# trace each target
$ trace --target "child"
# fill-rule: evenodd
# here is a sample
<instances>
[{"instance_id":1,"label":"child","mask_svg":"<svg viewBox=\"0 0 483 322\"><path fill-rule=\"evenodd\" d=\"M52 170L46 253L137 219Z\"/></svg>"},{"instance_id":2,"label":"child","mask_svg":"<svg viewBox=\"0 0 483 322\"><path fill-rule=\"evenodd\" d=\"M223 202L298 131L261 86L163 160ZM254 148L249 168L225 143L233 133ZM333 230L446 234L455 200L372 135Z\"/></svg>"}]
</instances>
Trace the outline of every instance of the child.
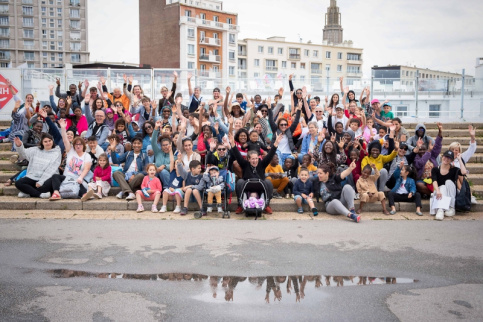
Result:
<instances>
[{"instance_id":1,"label":"child","mask_svg":"<svg viewBox=\"0 0 483 322\"><path fill-rule=\"evenodd\" d=\"M386 209L384 192L377 190L376 186L376 182L380 175L379 171L376 167L376 165L372 163L371 165L366 165L363 169L360 177L357 183L357 189L360 195L360 205L357 211L358 214L362 213L363 205L368 202L373 202L380 201L382 205L383 212L385 215L389 215ZM372 170L374 170L374 175L371 175Z\"/></svg>"},{"instance_id":2,"label":"child","mask_svg":"<svg viewBox=\"0 0 483 322\"><path fill-rule=\"evenodd\" d=\"M243 111L246 111L247 105L247 101L245 101L242 93L237 93L236 96L236 102L239 103L240 107ZM233 103L235 103L234 101Z\"/></svg>"},{"instance_id":3,"label":"child","mask_svg":"<svg viewBox=\"0 0 483 322\"><path fill-rule=\"evenodd\" d=\"M211 166L208 170L203 176L198 186L196 186L196 190L202 191L202 190L206 189L207 194L207 198L208 204L212 205L214 196L218 205L217 209L218 213L223 213L223 210L221 206L221 195L225 185L223 177L219 175L219 170L217 166ZM212 206L208 206L206 212L202 209L203 216L208 212L212 212Z\"/></svg>"},{"instance_id":4,"label":"child","mask_svg":"<svg viewBox=\"0 0 483 322\"><path fill-rule=\"evenodd\" d=\"M125 151L129 151L131 150L131 146L130 139L131 141L131 136L127 130L126 128L126 124L124 120L125 119L119 118L115 123L113 134L117 135L119 138L119 143L124 146Z\"/></svg>"},{"instance_id":5,"label":"child","mask_svg":"<svg viewBox=\"0 0 483 322\"><path fill-rule=\"evenodd\" d=\"M312 158L311 155L307 154L304 154L302 158L302 162L298 169L298 173L299 175L302 168L306 168L309 172L309 177L312 177L316 175L317 173L317 167L314 166L312 162Z\"/></svg>"},{"instance_id":6,"label":"child","mask_svg":"<svg viewBox=\"0 0 483 322\"><path fill-rule=\"evenodd\" d=\"M170 150L170 182L169 187L165 188L163 192L163 197L162 202L163 204L159 212L163 213L167 211L167 204L168 200L172 200L174 195L176 201L176 205L174 213L181 213L181 202L184 196L184 192L182 191L183 179L181 175L178 170L178 164L181 163L179 156L178 160L174 161L174 156L172 150Z\"/></svg>"},{"instance_id":7,"label":"child","mask_svg":"<svg viewBox=\"0 0 483 322\"><path fill-rule=\"evenodd\" d=\"M285 197L286 199L293 198L293 185L296 180L297 180L298 158L286 158L284 164L283 169L287 178L290 180L284 190ZM289 191L289 189L292 194L290 197Z\"/></svg>"},{"instance_id":8,"label":"child","mask_svg":"<svg viewBox=\"0 0 483 322\"><path fill-rule=\"evenodd\" d=\"M151 163L147 165L146 170L149 175L145 176L141 185L141 190L136 190L136 198L138 205L137 212L143 212L144 208L142 202L144 200L148 200L153 201L151 210L154 214L158 212L157 205L161 196L162 186L158 177L157 179L156 172L157 170L156 165Z\"/></svg>"},{"instance_id":9,"label":"child","mask_svg":"<svg viewBox=\"0 0 483 322\"><path fill-rule=\"evenodd\" d=\"M93 135L87 138L87 145L86 152L90 155L92 160L91 171L94 171L97 165L98 159L99 158L101 154L105 153L103 149L97 143L97 137Z\"/></svg>"},{"instance_id":10,"label":"child","mask_svg":"<svg viewBox=\"0 0 483 322\"><path fill-rule=\"evenodd\" d=\"M97 160L97 165L94 171L93 180L88 185L88 191L82 196L81 201L86 201L94 197L100 199L104 196L104 197L108 196L111 186L111 165L110 167L107 154L102 153Z\"/></svg>"},{"instance_id":11,"label":"child","mask_svg":"<svg viewBox=\"0 0 483 322\"><path fill-rule=\"evenodd\" d=\"M284 172L282 168L279 164L279 159L276 153L265 170L265 174L266 178L270 180L273 186L273 188L278 190L273 192L273 198L280 199L282 198L282 194L286 186L289 184L289 180Z\"/></svg>"},{"instance_id":12,"label":"child","mask_svg":"<svg viewBox=\"0 0 483 322\"><path fill-rule=\"evenodd\" d=\"M422 206L421 201L421 197L420 193L416 191L416 185L414 179L408 176L411 174L411 168L409 165L405 165L404 161L401 161L398 168L395 170L394 175L397 179L396 184L392 190L388 194L389 204L391 207L391 212L388 214L392 215L396 214L395 201L402 202L407 202L414 201L416 204L416 213L418 216L422 216L421 208Z\"/></svg>"},{"instance_id":13,"label":"child","mask_svg":"<svg viewBox=\"0 0 483 322\"><path fill-rule=\"evenodd\" d=\"M200 182L202 178L202 174L201 173L202 169L200 161L194 160L189 163L189 167L190 171L188 173L184 168L182 162L179 162L178 161L177 167L178 171L183 179L183 185L182 190L185 194L184 201L184 205L181 210L180 215L186 215L188 211L188 206L192 192L198 204L200 209L202 208L202 202L200 194L195 188ZM177 157L179 161L183 158L180 152Z\"/></svg>"},{"instance_id":14,"label":"child","mask_svg":"<svg viewBox=\"0 0 483 322\"><path fill-rule=\"evenodd\" d=\"M361 166L362 160L367 154L364 148L361 148L359 142L355 141L348 144L352 144L352 151L351 149L350 153L348 149L345 150L346 154L348 157L346 163L349 167L352 162L355 162L356 166L356 168L352 170L353 181L355 186L357 185L357 182L361 175ZM360 199L359 193L356 193L355 197L355 201Z\"/></svg>"},{"instance_id":15,"label":"child","mask_svg":"<svg viewBox=\"0 0 483 322\"><path fill-rule=\"evenodd\" d=\"M312 211L314 216L317 216L318 214L317 208L315 208L312 198L314 194L313 191L312 182L309 178L309 170L305 168L301 168L299 175L299 179L295 182L294 187L294 199L297 205L298 209L298 213L302 214L303 212L302 203L308 204Z\"/></svg>"},{"instance_id":16,"label":"child","mask_svg":"<svg viewBox=\"0 0 483 322\"><path fill-rule=\"evenodd\" d=\"M248 199L244 201L244 204L245 208L249 208L262 209L264 208L265 202L263 199L259 198L258 193L254 192L253 192L249 194L249 198Z\"/></svg>"},{"instance_id":17,"label":"child","mask_svg":"<svg viewBox=\"0 0 483 322\"><path fill-rule=\"evenodd\" d=\"M354 137L354 140L358 140L363 136L363 132L362 129L364 125L363 122L361 127L361 121L357 118L353 118L349 120L349 128L347 131L350 135Z\"/></svg>"},{"instance_id":18,"label":"child","mask_svg":"<svg viewBox=\"0 0 483 322\"><path fill-rule=\"evenodd\" d=\"M374 127L374 121L373 119L369 117L366 121L366 125L364 128L363 133L363 137L366 142L369 143L372 141L377 133L377 131Z\"/></svg>"},{"instance_id":19,"label":"child","mask_svg":"<svg viewBox=\"0 0 483 322\"><path fill-rule=\"evenodd\" d=\"M115 134L110 134L107 139L110 145L115 142L116 146L115 151L117 154L122 154L126 151L124 151L124 147L119 143L119 137ZM110 163L113 164L112 161L112 159L109 159Z\"/></svg>"},{"instance_id":20,"label":"child","mask_svg":"<svg viewBox=\"0 0 483 322\"><path fill-rule=\"evenodd\" d=\"M384 121L392 120L394 117L393 113L391 112L392 106L391 104L386 101L383 105L383 109L380 113L381 117L381 120Z\"/></svg>"},{"instance_id":21,"label":"child","mask_svg":"<svg viewBox=\"0 0 483 322\"><path fill-rule=\"evenodd\" d=\"M385 126L381 126L378 131L378 132L374 137L373 139L375 140L379 140L382 145L384 140L387 134L387 127Z\"/></svg>"},{"instance_id":22,"label":"child","mask_svg":"<svg viewBox=\"0 0 483 322\"><path fill-rule=\"evenodd\" d=\"M254 150L258 152L262 155L264 150L266 153L268 150L266 146L262 143L259 140L259 135L257 131L253 130L249 133L249 139L242 147L248 151L250 151Z\"/></svg>"}]
</instances>

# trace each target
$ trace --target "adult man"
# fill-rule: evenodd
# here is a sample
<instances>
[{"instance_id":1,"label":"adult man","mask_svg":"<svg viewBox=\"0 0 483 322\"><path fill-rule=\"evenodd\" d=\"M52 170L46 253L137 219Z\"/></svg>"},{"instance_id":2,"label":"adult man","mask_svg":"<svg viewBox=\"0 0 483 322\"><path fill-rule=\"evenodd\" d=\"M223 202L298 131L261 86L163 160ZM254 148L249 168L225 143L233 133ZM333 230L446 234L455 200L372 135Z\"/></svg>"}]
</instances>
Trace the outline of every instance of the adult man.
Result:
<instances>
[{"instance_id":1,"label":"adult man","mask_svg":"<svg viewBox=\"0 0 483 322\"><path fill-rule=\"evenodd\" d=\"M115 151L116 147L116 143L114 140L109 147L108 152L110 155L114 164L119 164L124 163L124 167L122 171L117 171L113 173L113 177L121 188L121 192L116 195L117 198L122 199L125 194L128 194L125 200L132 200L137 199L132 191L138 190L146 174L144 170L148 162L148 158L146 154L141 151L143 145L142 138L137 135L132 141L132 146L133 150L125 153L118 156Z\"/></svg>"},{"instance_id":2,"label":"adult man","mask_svg":"<svg viewBox=\"0 0 483 322\"><path fill-rule=\"evenodd\" d=\"M56 97L65 99L69 96L71 97L72 101L72 107L79 106L81 106L81 102L82 102L85 96L89 83L87 79L84 82L85 87L82 93L77 93L77 86L74 84L70 84L69 87L69 92L63 93L60 92L60 87L61 83L59 78L56 78L56 83L57 85L55 93ZM79 91L82 87L82 82L79 82Z\"/></svg>"},{"instance_id":3,"label":"adult man","mask_svg":"<svg viewBox=\"0 0 483 322\"><path fill-rule=\"evenodd\" d=\"M278 146L285 135L282 134L278 135L269 152L261 161L258 152L253 150L248 152L247 156L247 160L244 159L235 145L234 138L231 134L230 137L230 143L232 147L232 152L243 171L243 177L237 181L235 190L237 195L238 205L236 212L237 215L243 212L241 201L241 195L245 182L249 179L260 179L266 190L268 201L265 209L265 213L272 214L272 210L269 204L273 194L273 186L270 180L265 177L265 170L268 165L275 154Z\"/></svg>"},{"instance_id":4,"label":"adult man","mask_svg":"<svg viewBox=\"0 0 483 322\"><path fill-rule=\"evenodd\" d=\"M112 94L109 93L106 85L106 79L102 76L101 75L100 80L102 84L102 88L103 92L108 93L108 97L114 105L117 102L121 102L121 103L124 107L124 109L129 110L129 105L130 101L128 96L122 93L121 88L118 87L114 88ZM124 79L124 82L123 87L127 87L127 78L126 74L123 75Z\"/></svg>"},{"instance_id":5,"label":"adult man","mask_svg":"<svg viewBox=\"0 0 483 322\"><path fill-rule=\"evenodd\" d=\"M188 81L188 86L190 99L188 105L189 111L190 113L194 113L203 102L203 98L201 95L201 88L198 86L194 87L194 92L191 85L191 81L192 75L190 72L187 79Z\"/></svg>"},{"instance_id":6,"label":"adult man","mask_svg":"<svg viewBox=\"0 0 483 322\"><path fill-rule=\"evenodd\" d=\"M89 137L93 135L96 136L98 143L105 151L108 146L107 138L109 134L109 127L104 123L106 116L104 110L97 110L95 113L95 120L90 124L86 133L86 137Z\"/></svg>"}]
</instances>

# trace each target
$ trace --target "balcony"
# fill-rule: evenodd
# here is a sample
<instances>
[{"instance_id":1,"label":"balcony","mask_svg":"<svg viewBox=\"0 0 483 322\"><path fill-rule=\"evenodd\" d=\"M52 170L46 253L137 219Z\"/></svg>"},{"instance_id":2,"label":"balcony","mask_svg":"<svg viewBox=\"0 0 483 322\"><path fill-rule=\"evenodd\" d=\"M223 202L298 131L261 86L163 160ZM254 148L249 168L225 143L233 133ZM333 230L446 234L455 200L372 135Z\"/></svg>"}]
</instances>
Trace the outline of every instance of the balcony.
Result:
<instances>
[{"instance_id":1,"label":"balcony","mask_svg":"<svg viewBox=\"0 0 483 322\"><path fill-rule=\"evenodd\" d=\"M198 76L202 77L213 78L217 78L221 77L221 73L219 71L205 70L199 70L198 72Z\"/></svg>"},{"instance_id":2,"label":"balcony","mask_svg":"<svg viewBox=\"0 0 483 322\"><path fill-rule=\"evenodd\" d=\"M200 44L208 45L213 46L221 46L221 40L217 38L201 38L200 40Z\"/></svg>"},{"instance_id":3,"label":"balcony","mask_svg":"<svg viewBox=\"0 0 483 322\"><path fill-rule=\"evenodd\" d=\"M239 31L239 26L237 25L230 25L226 23L217 22L209 20L191 17L185 16L181 16L180 19L180 24L190 24L202 26L206 28L208 28L218 30L222 30Z\"/></svg>"},{"instance_id":4,"label":"balcony","mask_svg":"<svg viewBox=\"0 0 483 322\"><path fill-rule=\"evenodd\" d=\"M80 0L72 0L69 2L69 6L80 6Z\"/></svg>"},{"instance_id":5,"label":"balcony","mask_svg":"<svg viewBox=\"0 0 483 322\"><path fill-rule=\"evenodd\" d=\"M239 49L238 54L238 56L247 56L247 52L243 50L241 52Z\"/></svg>"},{"instance_id":6,"label":"balcony","mask_svg":"<svg viewBox=\"0 0 483 322\"><path fill-rule=\"evenodd\" d=\"M31 49L29 50L35 49L35 45L24 45L23 48L26 49Z\"/></svg>"},{"instance_id":7,"label":"balcony","mask_svg":"<svg viewBox=\"0 0 483 322\"><path fill-rule=\"evenodd\" d=\"M247 70L247 69L246 65L238 65L238 70Z\"/></svg>"},{"instance_id":8,"label":"balcony","mask_svg":"<svg viewBox=\"0 0 483 322\"><path fill-rule=\"evenodd\" d=\"M289 58L287 59L294 60L300 60L300 54L289 54Z\"/></svg>"},{"instance_id":9,"label":"balcony","mask_svg":"<svg viewBox=\"0 0 483 322\"><path fill-rule=\"evenodd\" d=\"M316 74L320 75L322 74L322 70L320 69L311 69L311 74Z\"/></svg>"},{"instance_id":10,"label":"balcony","mask_svg":"<svg viewBox=\"0 0 483 322\"><path fill-rule=\"evenodd\" d=\"M10 60L10 52L5 52L7 53L0 53L0 60Z\"/></svg>"},{"instance_id":11,"label":"balcony","mask_svg":"<svg viewBox=\"0 0 483 322\"><path fill-rule=\"evenodd\" d=\"M361 78L362 76L362 72L353 71L351 72L347 72L346 75L348 77L352 77Z\"/></svg>"},{"instance_id":12,"label":"balcony","mask_svg":"<svg viewBox=\"0 0 483 322\"><path fill-rule=\"evenodd\" d=\"M10 32L8 31L4 32L0 32L0 37L5 38L9 38L10 36Z\"/></svg>"},{"instance_id":13,"label":"balcony","mask_svg":"<svg viewBox=\"0 0 483 322\"><path fill-rule=\"evenodd\" d=\"M199 57L199 59L200 61L215 62L219 63L221 61L221 57L218 55L213 55L201 54Z\"/></svg>"},{"instance_id":14,"label":"balcony","mask_svg":"<svg viewBox=\"0 0 483 322\"><path fill-rule=\"evenodd\" d=\"M266 66L265 70L266 69L268 71L278 71L278 67L274 66Z\"/></svg>"}]
</instances>

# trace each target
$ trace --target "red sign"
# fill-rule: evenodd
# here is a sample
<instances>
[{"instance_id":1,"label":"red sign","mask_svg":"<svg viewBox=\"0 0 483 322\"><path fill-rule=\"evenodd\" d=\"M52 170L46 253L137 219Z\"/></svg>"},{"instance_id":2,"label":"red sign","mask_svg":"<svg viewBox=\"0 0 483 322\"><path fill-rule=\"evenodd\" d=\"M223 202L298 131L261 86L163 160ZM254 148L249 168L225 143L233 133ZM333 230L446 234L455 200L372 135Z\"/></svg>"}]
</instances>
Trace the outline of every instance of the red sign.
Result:
<instances>
[{"instance_id":1,"label":"red sign","mask_svg":"<svg viewBox=\"0 0 483 322\"><path fill-rule=\"evenodd\" d=\"M10 90L6 80L3 75L0 74L0 109L1 109L6 106L9 101L13 98L13 94ZM14 88L16 92L17 90L14 86L13 88Z\"/></svg>"}]
</instances>

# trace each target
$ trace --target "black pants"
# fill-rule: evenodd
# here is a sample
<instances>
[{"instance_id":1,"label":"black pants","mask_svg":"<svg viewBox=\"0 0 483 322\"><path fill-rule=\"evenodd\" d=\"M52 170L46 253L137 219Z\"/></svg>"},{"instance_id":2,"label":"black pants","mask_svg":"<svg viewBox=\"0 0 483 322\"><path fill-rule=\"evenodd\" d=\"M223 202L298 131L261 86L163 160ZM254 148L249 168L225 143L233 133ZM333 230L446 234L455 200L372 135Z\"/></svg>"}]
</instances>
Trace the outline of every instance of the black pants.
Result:
<instances>
[{"instance_id":1,"label":"black pants","mask_svg":"<svg viewBox=\"0 0 483 322\"><path fill-rule=\"evenodd\" d=\"M284 194L289 194L289 190L291 193L293 190L293 183L294 182L290 181L289 182L285 188L284 189Z\"/></svg>"},{"instance_id":2,"label":"black pants","mask_svg":"<svg viewBox=\"0 0 483 322\"><path fill-rule=\"evenodd\" d=\"M46 180L42 186L37 188L36 184L38 181L31 179L27 177L24 177L16 181L15 184L16 188L22 192L27 194L33 197L40 197L40 194L48 192L53 193L53 191L58 190L62 182L65 178L65 176L55 174L50 179Z\"/></svg>"},{"instance_id":3,"label":"black pants","mask_svg":"<svg viewBox=\"0 0 483 322\"><path fill-rule=\"evenodd\" d=\"M389 204L390 206L394 206L395 202L395 201L400 202L415 202L417 207L422 207L421 198L420 192L416 192L411 198L408 198L408 194L398 194L391 191L390 191L387 196L388 196Z\"/></svg>"}]
</instances>

